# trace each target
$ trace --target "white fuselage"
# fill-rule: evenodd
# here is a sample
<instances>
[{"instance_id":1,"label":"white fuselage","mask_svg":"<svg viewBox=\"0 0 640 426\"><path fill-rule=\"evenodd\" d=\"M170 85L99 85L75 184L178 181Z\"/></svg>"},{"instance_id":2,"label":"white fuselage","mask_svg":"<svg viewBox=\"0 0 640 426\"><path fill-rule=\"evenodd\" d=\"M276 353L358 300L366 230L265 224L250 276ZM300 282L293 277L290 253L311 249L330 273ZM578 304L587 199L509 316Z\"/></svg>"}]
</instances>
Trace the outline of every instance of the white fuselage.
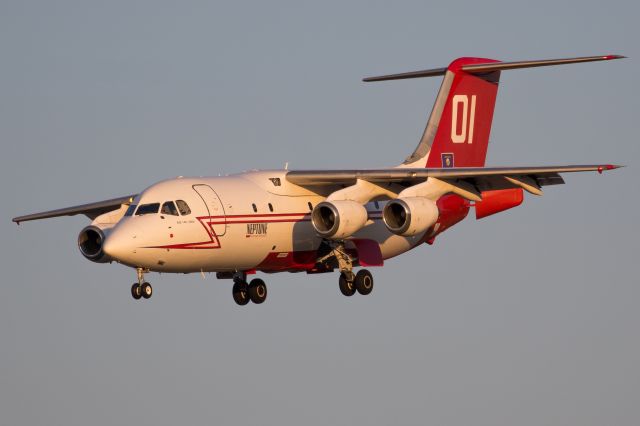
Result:
<instances>
[{"instance_id":1,"label":"white fuselage","mask_svg":"<svg viewBox=\"0 0 640 426\"><path fill-rule=\"evenodd\" d=\"M132 203L138 206L180 200L187 203L191 211L188 215L175 215L159 213L142 215L126 215L108 232L104 247L105 252L114 259L126 265L162 272L214 272L260 270L267 271L308 270L313 266L322 240L315 231L310 220L312 208L338 187L321 187L317 192L287 182L285 178L286 171L258 171L223 177L179 178L163 181L153 185L141 193ZM388 231L381 219L382 202L370 202L365 205L369 216L366 225L352 237L377 242L383 259L394 257L424 241L425 234L411 237L401 237Z\"/></svg>"}]
</instances>

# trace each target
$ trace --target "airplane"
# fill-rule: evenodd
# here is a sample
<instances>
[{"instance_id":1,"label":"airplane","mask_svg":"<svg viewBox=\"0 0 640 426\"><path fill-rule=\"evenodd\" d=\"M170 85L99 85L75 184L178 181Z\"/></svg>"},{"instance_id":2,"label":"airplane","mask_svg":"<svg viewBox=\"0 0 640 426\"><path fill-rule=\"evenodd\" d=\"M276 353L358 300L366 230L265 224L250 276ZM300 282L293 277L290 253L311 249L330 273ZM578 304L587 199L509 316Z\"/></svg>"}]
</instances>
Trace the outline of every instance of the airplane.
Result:
<instances>
[{"instance_id":1,"label":"airplane","mask_svg":"<svg viewBox=\"0 0 640 426\"><path fill-rule=\"evenodd\" d=\"M607 164L533 167L484 167L501 71L516 69L619 59L620 54L571 58L508 62L472 57L459 58L442 68L365 78L365 82L444 76L424 132L415 150L400 164L390 168L358 170L274 170L252 171L217 177L179 177L158 182L137 194L13 218L16 223L47 218L83 214L93 221L79 232L78 245L82 256L95 263L120 263L136 270L137 280L130 289L134 300L149 299L153 293L152 285L145 280L146 273L216 273L217 279L231 279L233 300L239 305L260 304L267 299L267 286L262 278L246 279L255 273L300 272L311 274L339 271L338 288L344 296L371 294L374 282L372 274L365 268L383 266L384 261L425 244L431 245L442 233L467 217L471 207L479 219L519 206L525 194L542 195L542 187L563 184L562 173L611 170L622 166Z\"/></svg>"}]
</instances>

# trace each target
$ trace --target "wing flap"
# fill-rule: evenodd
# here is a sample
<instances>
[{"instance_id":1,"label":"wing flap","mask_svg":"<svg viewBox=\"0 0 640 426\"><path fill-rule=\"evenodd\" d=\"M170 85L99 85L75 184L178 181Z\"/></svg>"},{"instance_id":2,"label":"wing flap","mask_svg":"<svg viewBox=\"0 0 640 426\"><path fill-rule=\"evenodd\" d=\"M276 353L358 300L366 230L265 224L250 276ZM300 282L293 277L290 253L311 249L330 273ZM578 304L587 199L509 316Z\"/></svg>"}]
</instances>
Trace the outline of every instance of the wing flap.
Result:
<instances>
[{"instance_id":1,"label":"wing flap","mask_svg":"<svg viewBox=\"0 0 640 426\"><path fill-rule=\"evenodd\" d=\"M79 214L83 214L93 220L100 215L119 208L123 204L130 204L137 194L133 194L127 196L85 204L47 211L25 215L13 218L12 221L18 224L21 222L35 220L64 216L71 216Z\"/></svg>"}]
</instances>

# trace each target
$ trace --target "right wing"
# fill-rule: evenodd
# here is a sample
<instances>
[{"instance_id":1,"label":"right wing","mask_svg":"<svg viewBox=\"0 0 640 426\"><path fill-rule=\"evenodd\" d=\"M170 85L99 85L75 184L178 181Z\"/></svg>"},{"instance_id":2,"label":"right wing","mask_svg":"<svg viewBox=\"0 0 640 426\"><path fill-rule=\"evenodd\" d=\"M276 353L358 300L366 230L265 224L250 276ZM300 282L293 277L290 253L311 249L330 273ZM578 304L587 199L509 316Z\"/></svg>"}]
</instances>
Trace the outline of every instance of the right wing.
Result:
<instances>
[{"instance_id":1,"label":"right wing","mask_svg":"<svg viewBox=\"0 0 640 426\"><path fill-rule=\"evenodd\" d=\"M122 204L130 204L137 194L133 194L127 196L80 205L53 210L25 215L13 218L12 221L18 224L21 222L49 218L63 216L71 216L79 214L83 214L93 220L100 215L120 208Z\"/></svg>"},{"instance_id":2,"label":"right wing","mask_svg":"<svg viewBox=\"0 0 640 426\"><path fill-rule=\"evenodd\" d=\"M355 185L359 180L379 185L394 183L406 188L426 182L430 178L447 183L453 192L471 200L478 201L483 191L516 188L521 188L535 195L542 195L541 186L564 184L560 173L595 171L601 173L606 170L615 169L622 166L605 164L599 165L548 166L536 167L498 167L476 168L397 168L366 170L325 170L291 171L287 173L286 178L290 183L310 187L335 185L348 186Z\"/></svg>"}]
</instances>

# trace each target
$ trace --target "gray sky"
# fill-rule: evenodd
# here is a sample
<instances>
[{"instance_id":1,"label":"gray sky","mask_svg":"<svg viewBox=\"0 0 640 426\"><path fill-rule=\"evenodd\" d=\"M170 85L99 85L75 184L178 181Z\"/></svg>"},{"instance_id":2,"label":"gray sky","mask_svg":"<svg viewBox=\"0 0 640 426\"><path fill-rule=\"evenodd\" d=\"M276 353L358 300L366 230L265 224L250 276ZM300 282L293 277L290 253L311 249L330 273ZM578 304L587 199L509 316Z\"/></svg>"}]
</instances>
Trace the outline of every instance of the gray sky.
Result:
<instances>
[{"instance_id":1,"label":"gray sky","mask_svg":"<svg viewBox=\"0 0 640 426\"><path fill-rule=\"evenodd\" d=\"M164 2L154 1L66 2L0 1L0 134L1 230L0 337L0 425L222 424L323 425L637 425L640 421L640 282L638 278L638 144L639 7L635 1L437 2ZM192 275L150 275L156 293L149 303L134 302L128 294L135 272L119 265L97 265L85 260L76 249L76 233L89 222L81 216L14 225L11 216L134 193L158 180L179 175L213 175L253 168L311 168L372 167L398 164L416 146L440 83L438 78L364 85L363 76L444 66L457 56L482 56L505 60L533 59L610 53L629 55L620 61L503 73L487 162L490 166L616 162L631 166L611 173L567 176L567 185L548 189L542 198L527 197L522 207L478 222L472 217L441 236L433 247L424 246L373 270L377 282L372 296L347 299L339 294L336 275L283 274L266 276L270 299L263 305L240 308L232 302L229 282Z\"/></svg>"}]
</instances>

